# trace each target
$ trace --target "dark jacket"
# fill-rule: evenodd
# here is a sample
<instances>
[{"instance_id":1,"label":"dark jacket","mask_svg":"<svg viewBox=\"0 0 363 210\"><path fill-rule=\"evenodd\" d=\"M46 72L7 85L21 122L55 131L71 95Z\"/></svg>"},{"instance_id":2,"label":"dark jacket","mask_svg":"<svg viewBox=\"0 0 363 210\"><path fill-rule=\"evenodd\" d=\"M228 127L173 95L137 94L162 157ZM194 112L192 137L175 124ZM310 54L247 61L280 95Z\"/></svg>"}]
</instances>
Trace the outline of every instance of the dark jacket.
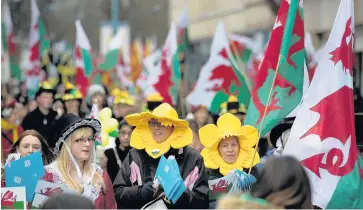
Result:
<instances>
[{"instance_id":1,"label":"dark jacket","mask_svg":"<svg viewBox=\"0 0 363 210\"><path fill-rule=\"evenodd\" d=\"M54 135L54 124L57 114L57 112L52 110L52 108L49 112L48 115L44 115L40 110L39 108L38 108L33 111L27 114L25 118L24 118L21 126L22 126L24 130L28 130L32 129L35 130L41 134L47 141L48 145L52 148L54 148L55 144Z\"/></svg>"},{"instance_id":2,"label":"dark jacket","mask_svg":"<svg viewBox=\"0 0 363 210\"><path fill-rule=\"evenodd\" d=\"M142 182L142 185L147 182L153 181L157 167L160 160L151 158L144 150L131 149L123 162L122 167L117 176L114 183L114 188L116 200L119 208L139 209L152 200L142 200L140 192L141 186L138 185L136 180L133 184L130 179L131 175L131 170L130 165L134 162L133 167L136 164L139 169ZM193 149L188 147L178 150L172 149L164 155L167 159L170 155L174 155L179 166L180 172L184 181L193 171L197 171L198 175L191 190L187 189L175 204L166 204L167 208L186 209L208 208L208 181L203 159L199 153Z\"/></svg>"},{"instance_id":3,"label":"dark jacket","mask_svg":"<svg viewBox=\"0 0 363 210\"><path fill-rule=\"evenodd\" d=\"M105 152L104 152L108 160L107 163L107 171L109 175L112 182L114 182L114 181L119 170L120 169L117 163L117 159L113 148L112 148L105 150ZM126 150L122 150L117 146L116 145L116 150L121 161L122 162L123 162L131 148L132 147L128 147L124 149Z\"/></svg>"}]
</instances>

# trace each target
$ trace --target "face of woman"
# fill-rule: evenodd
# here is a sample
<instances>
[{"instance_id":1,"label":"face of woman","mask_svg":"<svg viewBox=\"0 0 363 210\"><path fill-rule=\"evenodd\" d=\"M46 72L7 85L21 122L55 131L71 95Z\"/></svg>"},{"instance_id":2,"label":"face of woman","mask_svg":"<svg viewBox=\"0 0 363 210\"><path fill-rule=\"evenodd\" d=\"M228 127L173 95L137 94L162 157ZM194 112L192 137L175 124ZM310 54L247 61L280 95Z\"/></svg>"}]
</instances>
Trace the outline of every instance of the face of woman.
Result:
<instances>
[{"instance_id":1,"label":"face of woman","mask_svg":"<svg viewBox=\"0 0 363 210\"><path fill-rule=\"evenodd\" d=\"M197 110L194 114L194 115L196 122L203 124L205 124L207 122L209 115L208 111L204 108L201 108Z\"/></svg>"},{"instance_id":2,"label":"face of woman","mask_svg":"<svg viewBox=\"0 0 363 210\"><path fill-rule=\"evenodd\" d=\"M164 142L172 133L174 128L171 126L164 126L159 122L155 119L150 119L148 123L153 139L158 143Z\"/></svg>"},{"instance_id":3,"label":"face of woman","mask_svg":"<svg viewBox=\"0 0 363 210\"><path fill-rule=\"evenodd\" d=\"M101 93L96 93L92 96L91 101L92 104L97 104L99 108L102 108L105 101L105 96Z\"/></svg>"},{"instance_id":4,"label":"face of woman","mask_svg":"<svg viewBox=\"0 0 363 210\"><path fill-rule=\"evenodd\" d=\"M235 163L238 157L240 148L237 137L233 136L230 136L220 141L218 148L219 153L222 158L226 163L231 164Z\"/></svg>"},{"instance_id":5,"label":"face of woman","mask_svg":"<svg viewBox=\"0 0 363 210\"><path fill-rule=\"evenodd\" d=\"M85 161L89 159L91 155L93 145L95 140L93 134L93 130L90 128L81 128L83 132L77 132L77 130L72 134L71 141L72 141L71 152L74 158L79 161Z\"/></svg>"},{"instance_id":6,"label":"face of woman","mask_svg":"<svg viewBox=\"0 0 363 210\"><path fill-rule=\"evenodd\" d=\"M123 145L121 146L126 147L130 145L130 138L132 131L131 127L129 125L125 125L121 127L119 131L118 137L120 141L120 145Z\"/></svg>"},{"instance_id":7,"label":"face of woman","mask_svg":"<svg viewBox=\"0 0 363 210\"><path fill-rule=\"evenodd\" d=\"M65 102L65 106L66 108L68 113L75 113L79 112L79 105L80 105L78 100L68 100Z\"/></svg>"},{"instance_id":8,"label":"face of woman","mask_svg":"<svg viewBox=\"0 0 363 210\"><path fill-rule=\"evenodd\" d=\"M41 144L40 140L37 137L29 135L27 136L25 136L21 141L18 147L17 148L18 153L22 154L21 155L21 157L24 157L35 152L40 151L41 151Z\"/></svg>"}]
</instances>

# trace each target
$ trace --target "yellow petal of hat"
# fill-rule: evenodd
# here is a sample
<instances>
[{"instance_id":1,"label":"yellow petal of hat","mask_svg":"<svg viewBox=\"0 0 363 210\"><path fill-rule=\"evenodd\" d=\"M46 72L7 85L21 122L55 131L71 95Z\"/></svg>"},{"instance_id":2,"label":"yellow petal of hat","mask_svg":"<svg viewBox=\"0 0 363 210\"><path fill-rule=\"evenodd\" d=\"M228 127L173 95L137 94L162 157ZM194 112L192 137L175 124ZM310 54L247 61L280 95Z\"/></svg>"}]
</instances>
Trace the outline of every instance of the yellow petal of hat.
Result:
<instances>
[{"instance_id":1,"label":"yellow petal of hat","mask_svg":"<svg viewBox=\"0 0 363 210\"><path fill-rule=\"evenodd\" d=\"M147 101L152 102L164 101L164 99L161 95L161 94L157 92L152 94L151 93L148 97L147 95Z\"/></svg>"},{"instance_id":2,"label":"yellow petal of hat","mask_svg":"<svg viewBox=\"0 0 363 210\"><path fill-rule=\"evenodd\" d=\"M179 149L188 145L192 143L193 135L192 130L187 126L189 125L187 121L179 119L177 112L167 103L163 103L158 107L153 110L153 112L145 112L138 114L132 114L125 117L125 120L131 125L136 127L133 132L131 136L130 145L136 149L143 149L153 158L158 158L162 155L168 152L170 148ZM158 143L153 139L151 132L148 125L148 121L151 119L155 119L159 121L162 125L167 126L174 126L174 129L172 133L164 142Z\"/></svg>"},{"instance_id":3,"label":"yellow petal of hat","mask_svg":"<svg viewBox=\"0 0 363 210\"><path fill-rule=\"evenodd\" d=\"M219 118L217 122L217 126L212 124L209 124L199 129L199 136L201 142L205 148L203 150L201 154L203 157L207 168L217 169L218 168L220 169L220 173L224 175L228 174L231 170L236 169L243 170L243 168L249 168L251 165L253 157L255 150L253 146L257 144L258 133L256 128L248 125L242 126L240 121L237 117L230 113L226 113ZM220 155L218 151L218 146L220 141L231 136L237 136L240 148L239 154L235 163L231 164L225 162ZM257 152L252 165L253 166L260 162L260 158Z\"/></svg>"}]
</instances>

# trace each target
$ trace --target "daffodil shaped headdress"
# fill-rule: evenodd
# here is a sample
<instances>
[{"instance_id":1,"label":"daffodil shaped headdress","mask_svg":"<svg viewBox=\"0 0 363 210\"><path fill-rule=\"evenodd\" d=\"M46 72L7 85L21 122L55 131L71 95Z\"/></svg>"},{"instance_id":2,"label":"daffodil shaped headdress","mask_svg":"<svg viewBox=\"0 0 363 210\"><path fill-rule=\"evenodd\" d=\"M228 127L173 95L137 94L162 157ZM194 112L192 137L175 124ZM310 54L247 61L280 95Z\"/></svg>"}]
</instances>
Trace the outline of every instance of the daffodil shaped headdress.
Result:
<instances>
[{"instance_id":1,"label":"daffodil shaped headdress","mask_svg":"<svg viewBox=\"0 0 363 210\"><path fill-rule=\"evenodd\" d=\"M163 103L151 112L143 112L139 114L133 114L126 116L125 120L131 125L136 127L133 131L131 136L130 145L134 148L139 150L144 149L151 157L155 159L168 152L170 148L179 149L184 147L192 143L193 135L191 130L187 121L179 119L177 112L167 103ZM164 142L158 143L153 139L151 132L148 125L148 121L151 119L155 119L159 121L162 125L167 126L174 126L174 129L172 133Z\"/></svg>"},{"instance_id":2,"label":"daffodil shaped headdress","mask_svg":"<svg viewBox=\"0 0 363 210\"><path fill-rule=\"evenodd\" d=\"M206 167L212 169L218 169L222 175L226 175L232 170L237 169L242 170L245 168L250 168L255 151L254 147L257 143L258 133L256 128L252 126L246 125L241 127L241 122L237 117L230 113L226 113L219 118L217 122L217 126L213 124L209 124L203 127L199 131L199 135L201 142L205 147L200 154L203 156ZM231 136L235 136L238 137L238 141L240 148L239 153L237 159L234 164L229 164L224 161L218 151L218 147L221 140ZM252 166L254 166L260 162L260 158L257 152L255 156Z\"/></svg>"}]
</instances>

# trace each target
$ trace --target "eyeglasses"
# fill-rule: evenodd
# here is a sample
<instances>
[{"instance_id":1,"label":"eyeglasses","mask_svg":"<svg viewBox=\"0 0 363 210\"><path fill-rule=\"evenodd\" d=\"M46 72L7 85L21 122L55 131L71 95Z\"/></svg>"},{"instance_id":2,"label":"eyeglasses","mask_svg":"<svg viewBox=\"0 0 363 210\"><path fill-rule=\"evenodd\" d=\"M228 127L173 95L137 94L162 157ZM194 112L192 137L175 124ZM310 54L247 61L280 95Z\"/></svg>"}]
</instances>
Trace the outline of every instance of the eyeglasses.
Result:
<instances>
[{"instance_id":1,"label":"eyeglasses","mask_svg":"<svg viewBox=\"0 0 363 210\"><path fill-rule=\"evenodd\" d=\"M160 122L156 120L152 119L148 121L148 126L151 127L161 127L162 126Z\"/></svg>"},{"instance_id":2,"label":"eyeglasses","mask_svg":"<svg viewBox=\"0 0 363 210\"><path fill-rule=\"evenodd\" d=\"M120 135L126 135L130 136L132 133L132 131L120 131Z\"/></svg>"},{"instance_id":3,"label":"eyeglasses","mask_svg":"<svg viewBox=\"0 0 363 210\"><path fill-rule=\"evenodd\" d=\"M82 138L75 140L76 143L80 143L85 144L87 142L92 143L96 140L95 139L94 137L90 138L86 139L88 138Z\"/></svg>"}]
</instances>

